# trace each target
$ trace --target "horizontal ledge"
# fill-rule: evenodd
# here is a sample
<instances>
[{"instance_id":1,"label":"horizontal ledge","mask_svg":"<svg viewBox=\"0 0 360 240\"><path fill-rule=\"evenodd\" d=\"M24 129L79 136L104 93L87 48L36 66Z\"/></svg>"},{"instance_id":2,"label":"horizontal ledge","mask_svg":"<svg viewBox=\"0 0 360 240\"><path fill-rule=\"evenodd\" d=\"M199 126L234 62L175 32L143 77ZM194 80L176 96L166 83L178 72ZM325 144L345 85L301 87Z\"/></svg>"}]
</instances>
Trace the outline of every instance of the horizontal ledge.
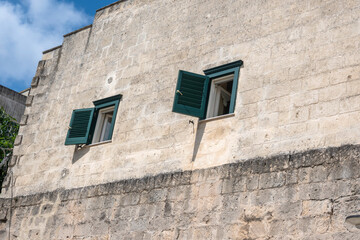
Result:
<instances>
[{"instance_id":1,"label":"horizontal ledge","mask_svg":"<svg viewBox=\"0 0 360 240\"><path fill-rule=\"evenodd\" d=\"M226 118L233 117L235 116L235 113L229 113L231 114L227 114L214 117L205 119L199 121L199 124L209 122L211 121L218 120Z\"/></svg>"},{"instance_id":2,"label":"horizontal ledge","mask_svg":"<svg viewBox=\"0 0 360 240\"><path fill-rule=\"evenodd\" d=\"M27 88L19 92L20 94L24 94L23 93L30 90L32 88L28 87L30 88Z\"/></svg>"},{"instance_id":3,"label":"horizontal ledge","mask_svg":"<svg viewBox=\"0 0 360 240\"><path fill-rule=\"evenodd\" d=\"M98 146L99 145L110 143L113 141L111 140L106 140L108 141L104 141L90 144L85 146L86 147Z\"/></svg>"},{"instance_id":4,"label":"horizontal ledge","mask_svg":"<svg viewBox=\"0 0 360 240\"><path fill-rule=\"evenodd\" d=\"M240 60L233 62L229 63L219 66L204 70L205 75L209 75L214 73L219 72L230 69L237 67L241 67L243 65L243 61L241 60Z\"/></svg>"},{"instance_id":5,"label":"horizontal ledge","mask_svg":"<svg viewBox=\"0 0 360 240\"><path fill-rule=\"evenodd\" d=\"M126 1L128 0L121 0L117 1L111 4L105 6L95 11L97 12L105 9L112 6L122 2Z\"/></svg>"},{"instance_id":6,"label":"horizontal ledge","mask_svg":"<svg viewBox=\"0 0 360 240\"><path fill-rule=\"evenodd\" d=\"M45 54L55 50L62 47L62 45L60 45L55 47L54 47L50 49L43 51L42 54Z\"/></svg>"},{"instance_id":7,"label":"horizontal ledge","mask_svg":"<svg viewBox=\"0 0 360 240\"><path fill-rule=\"evenodd\" d=\"M93 27L92 26L92 24L91 24L89 25L88 25L84 27L74 31L67 34L63 35L64 38L76 33L86 29L89 28Z\"/></svg>"}]
</instances>

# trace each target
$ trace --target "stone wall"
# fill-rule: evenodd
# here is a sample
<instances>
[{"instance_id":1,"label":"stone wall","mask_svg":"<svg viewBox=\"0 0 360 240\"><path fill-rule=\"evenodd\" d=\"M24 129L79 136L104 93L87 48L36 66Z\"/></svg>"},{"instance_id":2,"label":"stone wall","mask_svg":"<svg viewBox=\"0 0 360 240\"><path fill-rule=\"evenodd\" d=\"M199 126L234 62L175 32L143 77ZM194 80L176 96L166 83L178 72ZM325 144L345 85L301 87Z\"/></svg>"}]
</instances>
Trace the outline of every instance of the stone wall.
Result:
<instances>
[{"instance_id":1,"label":"stone wall","mask_svg":"<svg viewBox=\"0 0 360 240\"><path fill-rule=\"evenodd\" d=\"M24 113L25 109L26 96L0 85L0 106L4 108L5 112L15 119L19 124L21 118Z\"/></svg>"},{"instance_id":2,"label":"stone wall","mask_svg":"<svg viewBox=\"0 0 360 240\"><path fill-rule=\"evenodd\" d=\"M18 196L50 191L60 188L69 189L176 171L186 171L212 167L257 157L266 157L290 152L360 143L360 64L359 42L360 36L360 2L356 0L337 1L329 0L274 0L270 1L256 0L185 0L181 1L149 0L126 0L97 11L93 24L78 31L65 35L63 45L45 52L36 72L14 152L16 159L13 169L14 195ZM234 115L225 119L199 122L197 118L171 112L179 69L200 73L206 69L241 59L245 63L240 72L238 91ZM117 94L123 95L119 107L112 142L96 146L88 146L79 151L73 146L64 146L70 120L73 109L93 107L92 101L101 99ZM10 192L4 190L2 196L9 196Z\"/></svg>"},{"instance_id":3,"label":"stone wall","mask_svg":"<svg viewBox=\"0 0 360 240\"><path fill-rule=\"evenodd\" d=\"M74 189L61 189L51 192L17 197L12 200L11 209L9 200L0 198L0 239L6 239L9 234L12 240L19 239L41 240L46 239L88 239L94 240L107 239L111 240L130 239L198 239L249 239L358 239L359 230L344 221L347 216L360 213L360 146L342 146L344 147L315 150L295 154L250 160L207 169L163 174L154 176Z\"/></svg>"}]
</instances>

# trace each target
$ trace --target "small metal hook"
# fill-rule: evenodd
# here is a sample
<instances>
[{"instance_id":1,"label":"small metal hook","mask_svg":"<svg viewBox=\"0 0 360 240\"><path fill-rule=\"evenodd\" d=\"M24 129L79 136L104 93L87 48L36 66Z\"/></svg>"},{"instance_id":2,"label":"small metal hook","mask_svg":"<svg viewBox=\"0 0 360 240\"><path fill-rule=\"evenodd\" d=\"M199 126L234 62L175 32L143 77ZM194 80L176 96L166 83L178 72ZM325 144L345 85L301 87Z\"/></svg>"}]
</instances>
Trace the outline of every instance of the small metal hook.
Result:
<instances>
[{"instance_id":1,"label":"small metal hook","mask_svg":"<svg viewBox=\"0 0 360 240\"><path fill-rule=\"evenodd\" d=\"M182 94L180 90L175 91L181 95L183 95L183 92Z\"/></svg>"}]
</instances>

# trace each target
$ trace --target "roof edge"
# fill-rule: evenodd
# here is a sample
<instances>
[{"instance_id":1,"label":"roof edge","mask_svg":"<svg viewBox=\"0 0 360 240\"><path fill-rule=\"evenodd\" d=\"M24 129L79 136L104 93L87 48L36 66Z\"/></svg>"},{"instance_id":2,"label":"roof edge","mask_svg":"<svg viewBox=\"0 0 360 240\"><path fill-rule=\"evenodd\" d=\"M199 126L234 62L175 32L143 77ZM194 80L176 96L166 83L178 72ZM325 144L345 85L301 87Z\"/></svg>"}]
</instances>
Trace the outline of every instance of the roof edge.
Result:
<instances>
[{"instance_id":1,"label":"roof edge","mask_svg":"<svg viewBox=\"0 0 360 240\"><path fill-rule=\"evenodd\" d=\"M89 25L88 25L79 29L64 35L63 36L64 38L76 33L77 33L84 30L88 28L91 28L92 26L92 24L91 24Z\"/></svg>"},{"instance_id":2,"label":"roof edge","mask_svg":"<svg viewBox=\"0 0 360 240\"><path fill-rule=\"evenodd\" d=\"M21 94L25 92L30 90L32 88L28 87L30 88L27 88L19 92Z\"/></svg>"},{"instance_id":3,"label":"roof edge","mask_svg":"<svg viewBox=\"0 0 360 240\"><path fill-rule=\"evenodd\" d=\"M105 9L112 6L122 2L126 1L128 0L121 0L117 1L111 4L105 6L95 11L97 12Z\"/></svg>"},{"instance_id":4,"label":"roof edge","mask_svg":"<svg viewBox=\"0 0 360 240\"><path fill-rule=\"evenodd\" d=\"M54 47L50 49L43 51L42 54L45 54L55 50L62 47L62 45L60 45L55 47Z\"/></svg>"}]
</instances>

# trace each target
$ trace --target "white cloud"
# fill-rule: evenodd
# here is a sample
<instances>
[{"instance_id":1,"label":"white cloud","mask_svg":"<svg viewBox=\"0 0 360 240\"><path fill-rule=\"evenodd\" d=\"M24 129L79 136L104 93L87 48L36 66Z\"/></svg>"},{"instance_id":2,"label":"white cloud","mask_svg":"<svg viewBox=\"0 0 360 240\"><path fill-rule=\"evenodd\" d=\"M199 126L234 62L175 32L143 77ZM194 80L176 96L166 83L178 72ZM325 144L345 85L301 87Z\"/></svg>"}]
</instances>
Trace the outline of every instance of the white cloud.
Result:
<instances>
[{"instance_id":1,"label":"white cloud","mask_svg":"<svg viewBox=\"0 0 360 240\"><path fill-rule=\"evenodd\" d=\"M12 85L16 84L28 86L35 72L38 60L40 60L42 51L56 46L61 44L63 35L84 25L89 22L89 16L75 9L74 5L57 0L22 0L17 3L12 3L7 0L0 0L0 84L7 85ZM8 81L15 81L11 83Z\"/></svg>"}]
</instances>

